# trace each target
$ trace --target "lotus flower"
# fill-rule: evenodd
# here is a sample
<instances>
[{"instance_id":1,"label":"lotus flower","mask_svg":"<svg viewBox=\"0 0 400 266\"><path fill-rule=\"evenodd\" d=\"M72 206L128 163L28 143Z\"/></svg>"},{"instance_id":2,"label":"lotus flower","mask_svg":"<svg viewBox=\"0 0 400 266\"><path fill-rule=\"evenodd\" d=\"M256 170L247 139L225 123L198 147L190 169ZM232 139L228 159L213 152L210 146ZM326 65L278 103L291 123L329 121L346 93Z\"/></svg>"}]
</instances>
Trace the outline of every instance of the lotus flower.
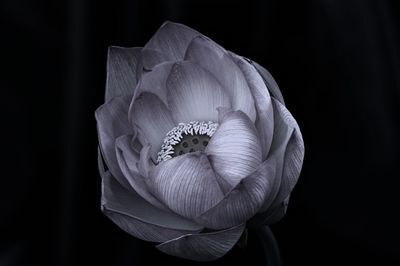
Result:
<instances>
[{"instance_id":1,"label":"lotus flower","mask_svg":"<svg viewBox=\"0 0 400 266\"><path fill-rule=\"evenodd\" d=\"M237 242L248 223L269 224L278 221L285 213L289 196L299 176L304 156L304 145L298 125L286 107L278 87L269 72L256 63L226 50L202 34L181 24L166 21L143 48L109 47L105 103L96 110L99 144L99 167L102 178L102 211L119 227L136 238L157 243L156 247L163 252L183 258L200 261L214 260L226 254Z\"/></svg>"}]
</instances>

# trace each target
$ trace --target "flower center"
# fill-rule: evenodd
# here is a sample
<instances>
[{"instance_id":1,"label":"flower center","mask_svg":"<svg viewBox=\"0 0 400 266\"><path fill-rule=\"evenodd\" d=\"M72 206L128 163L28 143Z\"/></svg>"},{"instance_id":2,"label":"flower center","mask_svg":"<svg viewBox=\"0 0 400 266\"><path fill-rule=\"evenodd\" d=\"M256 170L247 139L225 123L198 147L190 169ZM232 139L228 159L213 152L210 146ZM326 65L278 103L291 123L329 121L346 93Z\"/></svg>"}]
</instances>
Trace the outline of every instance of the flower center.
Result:
<instances>
[{"instance_id":1,"label":"flower center","mask_svg":"<svg viewBox=\"0 0 400 266\"><path fill-rule=\"evenodd\" d=\"M206 122L204 121L192 121L188 123L180 123L175 127L167 133L163 143L161 147L161 151L158 154L157 163L161 162L183 154L198 151L203 151L207 146L210 139L215 132L219 124L211 121Z\"/></svg>"}]
</instances>

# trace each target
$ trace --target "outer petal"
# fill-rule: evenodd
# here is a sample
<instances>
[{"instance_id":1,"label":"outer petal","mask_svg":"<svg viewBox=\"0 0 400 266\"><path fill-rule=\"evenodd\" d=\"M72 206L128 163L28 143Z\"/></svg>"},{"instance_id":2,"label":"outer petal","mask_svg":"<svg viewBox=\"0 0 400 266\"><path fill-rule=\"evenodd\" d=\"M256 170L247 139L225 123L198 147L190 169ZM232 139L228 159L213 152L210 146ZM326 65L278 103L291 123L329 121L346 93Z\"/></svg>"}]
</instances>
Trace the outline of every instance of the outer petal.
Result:
<instances>
[{"instance_id":1,"label":"outer petal","mask_svg":"<svg viewBox=\"0 0 400 266\"><path fill-rule=\"evenodd\" d=\"M258 167L257 170L245 178L230 192L226 195L224 199L215 206L204 213L195 220L207 228L216 229L220 229L232 227L246 222L250 218L258 212L271 190L271 185L275 176L275 160L267 160Z\"/></svg>"},{"instance_id":2,"label":"outer petal","mask_svg":"<svg viewBox=\"0 0 400 266\"><path fill-rule=\"evenodd\" d=\"M287 145L284 155L284 163L283 168L282 179L278 195L277 196L272 204L273 207L281 203L288 197L290 193L293 189L299 177L303 162L304 156L304 145L303 138L297 123L293 117L283 104L274 99L274 108L279 116L282 120L289 128L293 128L293 133Z\"/></svg>"},{"instance_id":3,"label":"outer petal","mask_svg":"<svg viewBox=\"0 0 400 266\"><path fill-rule=\"evenodd\" d=\"M139 47L129 48L110 46L108 50L107 71L106 87L105 100L108 101L112 98L118 96L133 95L137 82L137 76L140 76L141 60L141 48Z\"/></svg>"},{"instance_id":4,"label":"outer petal","mask_svg":"<svg viewBox=\"0 0 400 266\"><path fill-rule=\"evenodd\" d=\"M168 241L157 246L158 249L167 254L187 259L198 261L210 261L218 259L224 255L236 244L243 232L245 225L241 223L241 225L228 229L210 233L190 234Z\"/></svg>"},{"instance_id":5,"label":"outer petal","mask_svg":"<svg viewBox=\"0 0 400 266\"><path fill-rule=\"evenodd\" d=\"M267 87L271 93L281 104L285 105L285 103L281 92L276 82L270 73L263 67L257 63L248 59L247 59L255 68L259 73L262 77Z\"/></svg>"},{"instance_id":6,"label":"outer petal","mask_svg":"<svg viewBox=\"0 0 400 266\"><path fill-rule=\"evenodd\" d=\"M214 173L205 154L199 152L195 152L179 156L159 164L150 174L150 185L155 195L167 205L170 209L179 214L189 218L193 218L204 212L213 206L223 198L223 194L219 186Z\"/></svg>"},{"instance_id":7,"label":"outer petal","mask_svg":"<svg viewBox=\"0 0 400 266\"><path fill-rule=\"evenodd\" d=\"M116 97L101 106L96 110L95 115L97 122L97 126L100 148L107 166L118 181L126 187L129 187L129 184L121 172L116 156L115 149L115 140L122 135L133 134L133 129L128 121L128 110L131 97L129 96L123 96L121 97Z\"/></svg>"},{"instance_id":8,"label":"outer petal","mask_svg":"<svg viewBox=\"0 0 400 266\"><path fill-rule=\"evenodd\" d=\"M273 207L283 202L289 195L297 181L302 166L304 155L304 145L300 130L296 122L290 113L283 105L273 98L275 119L274 136L273 142L271 148L271 152L270 156L275 158L277 162L277 177L273 185L272 191L270 195L264 203L261 212L268 210L268 208Z\"/></svg>"},{"instance_id":9,"label":"outer petal","mask_svg":"<svg viewBox=\"0 0 400 266\"><path fill-rule=\"evenodd\" d=\"M163 211L156 208L138 196L134 191L125 189L113 178L108 171L103 175L102 184L102 211L122 229L132 235L143 240L158 242L163 242L176 237L189 233L199 232L202 228L198 225L175 214Z\"/></svg>"},{"instance_id":10,"label":"outer petal","mask_svg":"<svg viewBox=\"0 0 400 266\"><path fill-rule=\"evenodd\" d=\"M261 162L261 149L259 139L255 128L248 116L241 111L236 111L232 112L228 112L224 117L219 127L211 139L206 149L206 152L214 169L228 182L234 187L245 177L257 169Z\"/></svg>"},{"instance_id":11,"label":"outer petal","mask_svg":"<svg viewBox=\"0 0 400 266\"><path fill-rule=\"evenodd\" d=\"M203 36L199 36L192 40L185 54L185 60L189 60L198 64L213 74L221 84L231 101L233 110L240 110L247 114L254 123L256 116L256 112L254 104L254 100L249 88L249 87L243 74L238 67L233 61L227 52L222 48Z\"/></svg>"},{"instance_id":12,"label":"outer petal","mask_svg":"<svg viewBox=\"0 0 400 266\"><path fill-rule=\"evenodd\" d=\"M265 160L269 152L271 145L273 136L274 118L272 104L270 95L266 86L262 78L259 74L254 67L241 57L233 54L232 55L245 77L250 88L252 94L255 100L255 104L257 112L257 119L255 125L259 134L262 147L262 152L263 154L262 159Z\"/></svg>"},{"instance_id":13,"label":"outer petal","mask_svg":"<svg viewBox=\"0 0 400 266\"><path fill-rule=\"evenodd\" d=\"M201 121L217 121L218 117L217 107L230 107L229 99L218 81L208 72L199 66L191 62L183 61L184 62L175 63L172 68L171 73L167 81L167 93L168 105L176 123L182 122L187 123L194 120Z\"/></svg>"},{"instance_id":14,"label":"outer petal","mask_svg":"<svg viewBox=\"0 0 400 266\"><path fill-rule=\"evenodd\" d=\"M171 61L178 61L183 59L186 50L191 40L197 36L202 34L184 25L177 23L166 21L158 30L145 46L144 48L149 48L157 50L161 52L167 56Z\"/></svg>"},{"instance_id":15,"label":"outer petal","mask_svg":"<svg viewBox=\"0 0 400 266\"><path fill-rule=\"evenodd\" d=\"M139 128L138 133L138 137L142 144L145 145L147 141L151 146L151 155L154 161L157 158L157 154L160 149L167 132L171 130L174 126L173 120L169 111L160 99L155 95L151 93L143 92L132 103L130 108L131 118L131 123L135 125Z\"/></svg>"},{"instance_id":16,"label":"outer petal","mask_svg":"<svg viewBox=\"0 0 400 266\"><path fill-rule=\"evenodd\" d=\"M148 155L149 146L144 147L142 150L141 156L134 151L130 145L132 136L125 135L118 138L116 142L116 149L117 159L122 172L127 179L129 183L136 192L143 198L153 205L161 209L167 210L167 208L154 197L150 192L145 181L145 175L140 173L139 172L139 160L148 160L149 153Z\"/></svg>"}]
</instances>

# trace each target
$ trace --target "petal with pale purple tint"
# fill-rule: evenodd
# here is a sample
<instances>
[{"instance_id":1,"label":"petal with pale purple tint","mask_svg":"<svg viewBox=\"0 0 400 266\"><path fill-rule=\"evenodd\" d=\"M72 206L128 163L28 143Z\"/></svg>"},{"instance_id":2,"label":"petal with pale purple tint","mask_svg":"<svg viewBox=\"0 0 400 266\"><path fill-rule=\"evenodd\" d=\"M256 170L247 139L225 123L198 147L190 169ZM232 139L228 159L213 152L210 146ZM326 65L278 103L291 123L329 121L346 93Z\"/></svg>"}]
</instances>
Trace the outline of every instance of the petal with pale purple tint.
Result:
<instances>
[{"instance_id":1,"label":"petal with pale purple tint","mask_svg":"<svg viewBox=\"0 0 400 266\"><path fill-rule=\"evenodd\" d=\"M212 166L215 171L234 187L244 178L256 170L261 163L261 151L260 142L254 125L248 117L248 116L241 111L235 111L231 112L228 112L224 117L219 127L211 138L206 150Z\"/></svg>"},{"instance_id":2,"label":"petal with pale purple tint","mask_svg":"<svg viewBox=\"0 0 400 266\"><path fill-rule=\"evenodd\" d=\"M257 114L257 120L255 121L255 125L259 134L262 147L262 152L263 154L262 159L265 160L269 152L271 145L273 136L274 118L273 109L270 95L266 86L262 78L255 68L245 60L241 57L231 53L232 56L243 73L250 88L252 94L254 98Z\"/></svg>"},{"instance_id":3,"label":"petal with pale purple tint","mask_svg":"<svg viewBox=\"0 0 400 266\"><path fill-rule=\"evenodd\" d=\"M186 219L170 212L166 212L155 207L140 197L132 190L128 190L124 188L111 176L110 171L103 174L102 185L102 211L122 229L132 235L146 241L162 242L190 233L196 233L202 230L201 226Z\"/></svg>"},{"instance_id":4,"label":"petal with pale purple tint","mask_svg":"<svg viewBox=\"0 0 400 266\"><path fill-rule=\"evenodd\" d=\"M183 62L175 63L171 70L171 73L167 80L167 95L168 105L172 113L175 123L187 123L191 121L217 121L218 117L217 107L230 107L229 98L222 88L219 82L208 72L199 66L192 62L184 61Z\"/></svg>"},{"instance_id":5,"label":"petal with pale purple tint","mask_svg":"<svg viewBox=\"0 0 400 266\"><path fill-rule=\"evenodd\" d=\"M209 233L190 234L176 238L158 245L157 248L164 253L178 257L198 261L210 261L215 260L225 255L237 242L241 236L246 225L242 224L228 229Z\"/></svg>"},{"instance_id":6,"label":"petal with pale purple tint","mask_svg":"<svg viewBox=\"0 0 400 266\"><path fill-rule=\"evenodd\" d=\"M189 60L194 62L210 72L221 84L231 101L233 111L234 110L240 110L247 114L254 123L256 116L256 112L254 104L254 100L244 75L225 50L210 40L202 36L199 36L192 40L185 54L185 60Z\"/></svg>"},{"instance_id":7,"label":"petal with pale purple tint","mask_svg":"<svg viewBox=\"0 0 400 266\"><path fill-rule=\"evenodd\" d=\"M147 142L151 145L151 157L155 162L157 158L157 154L160 149L167 132L171 130L174 126L174 124L170 112L161 100L155 95L151 93L143 92L134 100L130 109L131 115L131 123L138 127L138 137L142 144L146 146Z\"/></svg>"},{"instance_id":8,"label":"petal with pale purple tint","mask_svg":"<svg viewBox=\"0 0 400 266\"><path fill-rule=\"evenodd\" d=\"M205 154L200 152L195 152L176 157L161 163L154 168L149 177L150 185L155 195L166 205L175 212L185 217L192 218L197 216L204 212L213 206L223 198L223 194L216 179L215 174Z\"/></svg>"}]
</instances>

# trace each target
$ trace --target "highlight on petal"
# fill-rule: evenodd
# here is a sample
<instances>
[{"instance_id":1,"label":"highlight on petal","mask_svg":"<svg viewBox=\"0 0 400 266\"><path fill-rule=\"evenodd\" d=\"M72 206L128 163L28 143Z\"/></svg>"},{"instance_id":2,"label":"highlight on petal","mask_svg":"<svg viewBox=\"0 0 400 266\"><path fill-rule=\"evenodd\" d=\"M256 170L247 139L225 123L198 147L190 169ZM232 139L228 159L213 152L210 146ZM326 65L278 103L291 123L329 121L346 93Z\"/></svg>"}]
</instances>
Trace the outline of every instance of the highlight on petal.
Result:
<instances>
[{"instance_id":1,"label":"highlight on petal","mask_svg":"<svg viewBox=\"0 0 400 266\"><path fill-rule=\"evenodd\" d=\"M296 122L288 110L278 101L273 98L272 97L274 109L274 118L275 122L274 131L274 138L272 143L270 156L275 158L277 162L277 176L281 178L276 179L271 193L265 202L260 212L265 212L268 208L273 207L283 202L287 198L294 187L300 174L304 156L304 145L300 130Z\"/></svg>"},{"instance_id":2,"label":"highlight on petal","mask_svg":"<svg viewBox=\"0 0 400 266\"><path fill-rule=\"evenodd\" d=\"M223 119L219 127L212 137L205 151L207 153L213 168L217 173L234 187L244 178L256 170L261 163L261 145L254 125L248 117L248 116L241 111L234 111L226 114Z\"/></svg>"},{"instance_id":3,"label":"highlight on petal","mask_svg":"<svg viewBox=\"0 0 400 266\"><path fill-rule=\"evenodd\" d=\"M130 112L131 123L138 127L138 137L142 144L146 146L147 142L151 145L151 157L155 162L157 158L157 154L160 149L166 134L169 131L174 127L174 124L170 112L161 100L155 95L151 93L143 92L132 102L129 112Z\"/></svg>"},{"instance_id":4,"label":"highlight on petal","mask_svg":"<svg viewBox=\"0 0 400 266\"><path fill-rule=\"evenodd\" d=\"M110 46L108 50L107 68L106 89L105 98L106 102L116 96L133 95L137 82L139 76L141 71L141 47L136 47L130 48Z\"/></svg>"},{"instance_id":5,"label":"highlight on petal","mask_svg":"<svg viewBox=\"0 0 400 266\"><path fill-rule=\"evenodd\" d=\"M208 233L190 234L173 239L156 246L160 251L178 257L198 261L213 261L225 255L237 242L241 236L246 225L242 224L225 230Z\"/></svg>"},{"instance_id":6,"label":"highlight on petal","mask_svg":"<svg viewBox=\"0 0 400 266\"><path fill-rule=\"evenodd\" d=\"M144 147L142 150L146 152L141 152L140 156L134 151L130 145L131 140L132 136L125 135L118 138L116 142L116 153L118 162L122 172L128 181L131 186L142 198L146 200L153 205L164 210L168 209L156 198L151 194L149 190L145 181L146 176L142 173L140 173L139 166L139 161L143 161L150 160L148 152L149 146Z\"/></svg>"},{"instance_id":7,"label":"highlight on petal","mask_svg":"<svg viewBox=\"0 0 400 266\"><path fill-rule=\"evenodd\" d=\"M285 105L285 103L281 92L276 82L268 70L267 70L263 67L257 63L248 59L247 59L255 68L262 77L269 91L270 91L274 98L278 100L281 104Z\"/></svg>"},{"instance_id":8,"label":"highlight on petal","mask_svg":"<svg viewBox=\"0 0 400 266\"><path fill-rule=\"evenodd\" d=\"M240 110L247 114L252 121L254 122L256 118L256 112L253 97L245 78L241 71L224 49L210 40L203 36L199 36L192 40L185 54L185 60L193 61L214 75L214 77L218 80L229 97L232 105L233 110Z\"/></svg>"},{"instance_id":9,"label":"highlight on petal","mask_svg":"<svg viewBox=\"0 0 400 266\"><path fill-rule=\"evenodd\" d=\"M228 228L245 222L258 212L271 190L271 185L275 177L275 160L267 160L260 165L255 171L245 178L215 206L199 216L195 220L207 228L218 229Z\"/></svg>"},{"instance_id":10,"label":"highlight on petal","mask_svg":"<svg viewBox=\"0 0 400 266\"><path fill-rule=\"evenodd\" d=\"M252 94L254 98L257 114L257 120L255 121L255 125L259 134L262 147L262 159L265 160L269 152L271 145L273 136L274 118L273 109L270 95L266 86L262 78L255 68L245 60L241 57L231 53L232 58L234 59L244 75L250 88Z\"/></svg>"},{"instance_id":11,"label":"highlight on petal","mask_svg":"<svg viewBox=\"0 0 400 266\"><path fill-rule=\"evenodd\" d=\"M167 80L167 98L169 107L176 123L187 123L191 121L217 121L218 117L217 107L230 107L229 98L222 88L219 82L208 72L199 66L192 62L184 61L183 62L175 63L171 69L171 73Z\"/></svg>"},{"instance_id":12,"label":"highlight on petal","mask_svg":"<svg viewBox=\"0 0 400 266\"><path fill-rule=\"evenodd\" d=\"M158 30L145 46L144 48L149 48L157 50L161 52L167 56L170 60L175 61L179 61L183 59L186 50L191 40L197 36L202 34L184 25L177 23L166 21Z\"/></svg>"},{"instance_id":13,"label":"highlight on petal","mask_svg":"<svg viewBox=\"0 0 400 266\"><path fill-rule=\"evenodd\" d=\"M122 173L117 160L115 150L115 140L122 135L133 134L134 132L128 120L128 112L129 104L131 100L131 96L124 96L120 97L116 97L101 106L96 110L95 115L97 122L97 128L100 147L104 159L113 176L122 184L126 187L129 187L129 184Z\"/></svg>"},{"instance_id":14,"label":"highlight on petal","mask_svg":"<svg viewBox=\"0 0 400 266\"><path fill-rule=\"evenodd\" d=\"M106 172L102 180L102 209L105 214L122 229L128 233L142 240L157 242L162 242L190 233L196 233L202 230L201 226L191 221L170 212L163 211L155 207L140 197L132 190L128 190L124 188L111 176L110 172Z\"/></svg>"},{"instance_id":15,"label":"highlight on petal","mask_svg":"<svg viewBox=\"0 0 400 266\"><path fill-rule=\"evenodd\" d=\"M223 194L219 186L214 172L205 154L200 152L193 152L170 159L159 164L150 172L149 185L152 189L154 194L173 211L185 217L194 218L207 210L213 206L223 198Z\"/></svg>"}]
</instances>

